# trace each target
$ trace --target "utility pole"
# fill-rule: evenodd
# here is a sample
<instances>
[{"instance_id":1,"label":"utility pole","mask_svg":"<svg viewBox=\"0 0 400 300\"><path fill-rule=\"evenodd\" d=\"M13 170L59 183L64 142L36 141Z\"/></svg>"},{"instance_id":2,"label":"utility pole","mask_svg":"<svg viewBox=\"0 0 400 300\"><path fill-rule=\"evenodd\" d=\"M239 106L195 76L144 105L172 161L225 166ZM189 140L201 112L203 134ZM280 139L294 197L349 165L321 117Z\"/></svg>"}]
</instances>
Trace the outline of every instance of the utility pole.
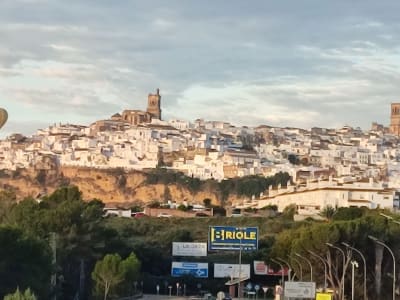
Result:
<instances>
[{"instance_id":1,"label":"utility pole","mask_svg":"<svg viewBox=\"0 0 400 300\"><path fill-rule=\"evenodd\" d=\"M56 239L57 237L55 232L51 232L50 235L50 245L52 253L52 265L54 269L53 273L51 277L51 285L53 293L53 300L55 300L57 299L56 295L57 277L57 270L56 265L57 261L56 256L57 258L56 247Z\"/></svg>"}]
</instances>

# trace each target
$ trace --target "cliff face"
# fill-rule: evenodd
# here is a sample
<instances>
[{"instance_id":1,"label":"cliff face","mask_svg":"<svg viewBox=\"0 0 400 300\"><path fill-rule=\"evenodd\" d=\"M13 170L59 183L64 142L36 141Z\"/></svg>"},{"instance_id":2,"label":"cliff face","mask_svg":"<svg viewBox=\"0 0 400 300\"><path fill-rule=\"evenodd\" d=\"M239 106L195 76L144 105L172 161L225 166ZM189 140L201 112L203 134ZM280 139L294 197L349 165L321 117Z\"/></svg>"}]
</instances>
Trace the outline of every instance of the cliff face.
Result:
<instances>
[{"instance_id":1,"label":"cliff face","mask_svg":"<svg viewBox=\"0 0 400 300\"><path fill-rule=\"evenodd\" d=\"M193 194L189 190L173 184L166 186L162 184L150 185L146 184L146 175L138 171L133 171L125 173L120 170L106 170L85 168L69 167L63 167L57 168L53 166L52 168L40 169L24 169L13 172L2 172L0 179L0 188L14 190L19 200L30 196L35 198L39 195L45 193L49 194L62 185L68 184L77 186L82 193L85 200L96 198L101 200L105 203L117 203L121 205L136 203L148 203L156 200L163 203L168 193L168 198L179 203L186 200L190 203L202 203L205 198L211 199L212 203L217 205L221 204L215 192L206 190Z\"/></svg>"}]
</instances>

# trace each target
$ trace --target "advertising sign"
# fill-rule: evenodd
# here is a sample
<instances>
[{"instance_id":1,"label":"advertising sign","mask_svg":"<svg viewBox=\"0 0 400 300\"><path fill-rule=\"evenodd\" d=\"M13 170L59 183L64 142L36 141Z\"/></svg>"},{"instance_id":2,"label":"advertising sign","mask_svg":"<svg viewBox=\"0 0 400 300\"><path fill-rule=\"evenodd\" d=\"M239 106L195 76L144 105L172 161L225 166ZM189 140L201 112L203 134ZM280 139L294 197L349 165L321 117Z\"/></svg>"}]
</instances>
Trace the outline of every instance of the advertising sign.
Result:
<instances>
[{"instance_id":1,"label":"advertising sign","mask_svg":"<svg viewBox=\"0 0 400 300\"><path fill-rule=\"evenodd\" d=\"M253 264L254 270L254 274L257 275L267 275L268 273L268 267L265 263L264 261L254 261Z\"/></svg>"},{"instance_id":2,"label":"advertising sign","mask_svg":"<svg viewBox=\"0 0 400 300\"><path fill-rule=\"evenodd\" d=\"M316 286L315 282L304 282L286 281L284 285L284 295L285 297L302 298L314 299L315 297L315 286Z\"/></svg>"},{"instance_id":3,"label":"advertising sign","mask_svg":"<svg viewBox=\"0 0 400 300\"><path fill-rule=\"evenodd\" d=\"M267 266L267 275L274 276L280 276L285 275L283 276L288 276L288 270L290 270L286 267L283 268L283 271L281 268L275 269L270 266Z\"/></svg>"},{"instance_id":4,"label":"advertising sign","mask_svg":"<svg viewBox=\"0 0 400 300\"><path fill-rule=\"evenodd\" d=\"M173 242L172 247L172 255L175 256L207 256L207 243L199 243L179 242Z\"/></svg>"},{"instance_id":5,"label":"advertising sign","mask_svg":"<svg viewBox=\"0 0 400 300\"><path fill-rule=\"evenodd\" d=\"M258 227L241 227L219 226L210 226L209 230L208 245L208 250L239 250L250 251L258 249Z\"/></svg>"},{"instance_id":6,"label":"advertising sign","mask_svg":"<svg viewBox=\"0 0 400 300\"><path fill-rule=\"evenodd\" d=\"M203 263L183 262L172 262L171 275L175 277L179 277L185 275L191 275L198 278L208 278L208 263Z\"/></svg>"},{"instance_id":7,"label":"advertising sign","mask_svg":"<svg viewBox=\"0 0 400 300\"><path fill-rule=\"evenodd\" d=\"M250 264L219 264L215 263L214 266L214 278L239 278L239 270L240 272L240 278L250 278Z\"/></svg>"}]
</instances>

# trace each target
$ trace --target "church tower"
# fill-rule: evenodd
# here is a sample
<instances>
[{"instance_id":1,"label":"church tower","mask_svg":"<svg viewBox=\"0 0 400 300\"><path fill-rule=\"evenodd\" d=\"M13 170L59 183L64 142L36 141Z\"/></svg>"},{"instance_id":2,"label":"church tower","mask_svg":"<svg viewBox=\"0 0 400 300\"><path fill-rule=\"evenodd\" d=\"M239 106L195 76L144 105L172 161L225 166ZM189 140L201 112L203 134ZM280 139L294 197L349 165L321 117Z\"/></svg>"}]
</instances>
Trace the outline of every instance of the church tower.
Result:
<instances>
[{"instance_id":1,"label":"church tower","mask_svg":"<svg viewBox=\"0 0 400 300\"><path fill-rule=\"evenodd\" d=\"M391 106L391 116L390 129L390 133L394 134L395 135L400 136L400 103L392 103Z\"/></svg>"},{"instance_id":2,"label":"church tower","mask_svg":"<svg viewBox=\"0 0 400 300\"><path fill-rule=\"evenodd\" d=\"M147 111L151 116L153 118L161 120L161 97L159 93L159 89L157 89L157 93L155 94L149 94L148 97L148 104Z\"/></svg>"}]
</instances>

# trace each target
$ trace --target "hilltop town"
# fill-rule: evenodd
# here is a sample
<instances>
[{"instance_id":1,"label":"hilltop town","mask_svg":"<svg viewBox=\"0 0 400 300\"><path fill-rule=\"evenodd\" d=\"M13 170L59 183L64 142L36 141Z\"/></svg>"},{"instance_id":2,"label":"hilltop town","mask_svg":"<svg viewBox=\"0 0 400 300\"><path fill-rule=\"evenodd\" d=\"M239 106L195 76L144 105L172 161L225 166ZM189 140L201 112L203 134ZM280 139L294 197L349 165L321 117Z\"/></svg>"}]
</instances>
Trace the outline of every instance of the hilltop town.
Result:
<instances>
[{"instance_id":1,"label":"hilltop town","mask_svg":"<svg viewBox=\"0 0 400 300\"><path fill-rule=\"evenodd\" d=\"M280 211L290 204L296 203L298 213L307 216L316 214L326 207L352 206L373 208L380 207L394 209L399 207L397 191L400 186L399 116L399 104L392 104L391 128L373 122L371 129L366 131L349 126L333 129L315 127L308 130L297 128L284 128L262 125L255 127L238 127L223 121L209 121L198 119L193 122L178 120L162 121L161 108L161 96L158 88L156 94L149 94L147 110L128 110L112 115L109 119L97 121L89 125L55 124L40 130L30 137L15 133L0 142L0 170L16 170L32 168L38 170L60 167L77 167L99 169L121 168L127 170L146 170L161 167L182 172L188 176L205 180L212 179L220 181L225 179L252 175L271 176L279 172L286 172L293 178L287 185L272 188L247 200L239 199L232 205L241 208L260 208L267 205L276 205Z\"/></svg>"}]
</instances>

